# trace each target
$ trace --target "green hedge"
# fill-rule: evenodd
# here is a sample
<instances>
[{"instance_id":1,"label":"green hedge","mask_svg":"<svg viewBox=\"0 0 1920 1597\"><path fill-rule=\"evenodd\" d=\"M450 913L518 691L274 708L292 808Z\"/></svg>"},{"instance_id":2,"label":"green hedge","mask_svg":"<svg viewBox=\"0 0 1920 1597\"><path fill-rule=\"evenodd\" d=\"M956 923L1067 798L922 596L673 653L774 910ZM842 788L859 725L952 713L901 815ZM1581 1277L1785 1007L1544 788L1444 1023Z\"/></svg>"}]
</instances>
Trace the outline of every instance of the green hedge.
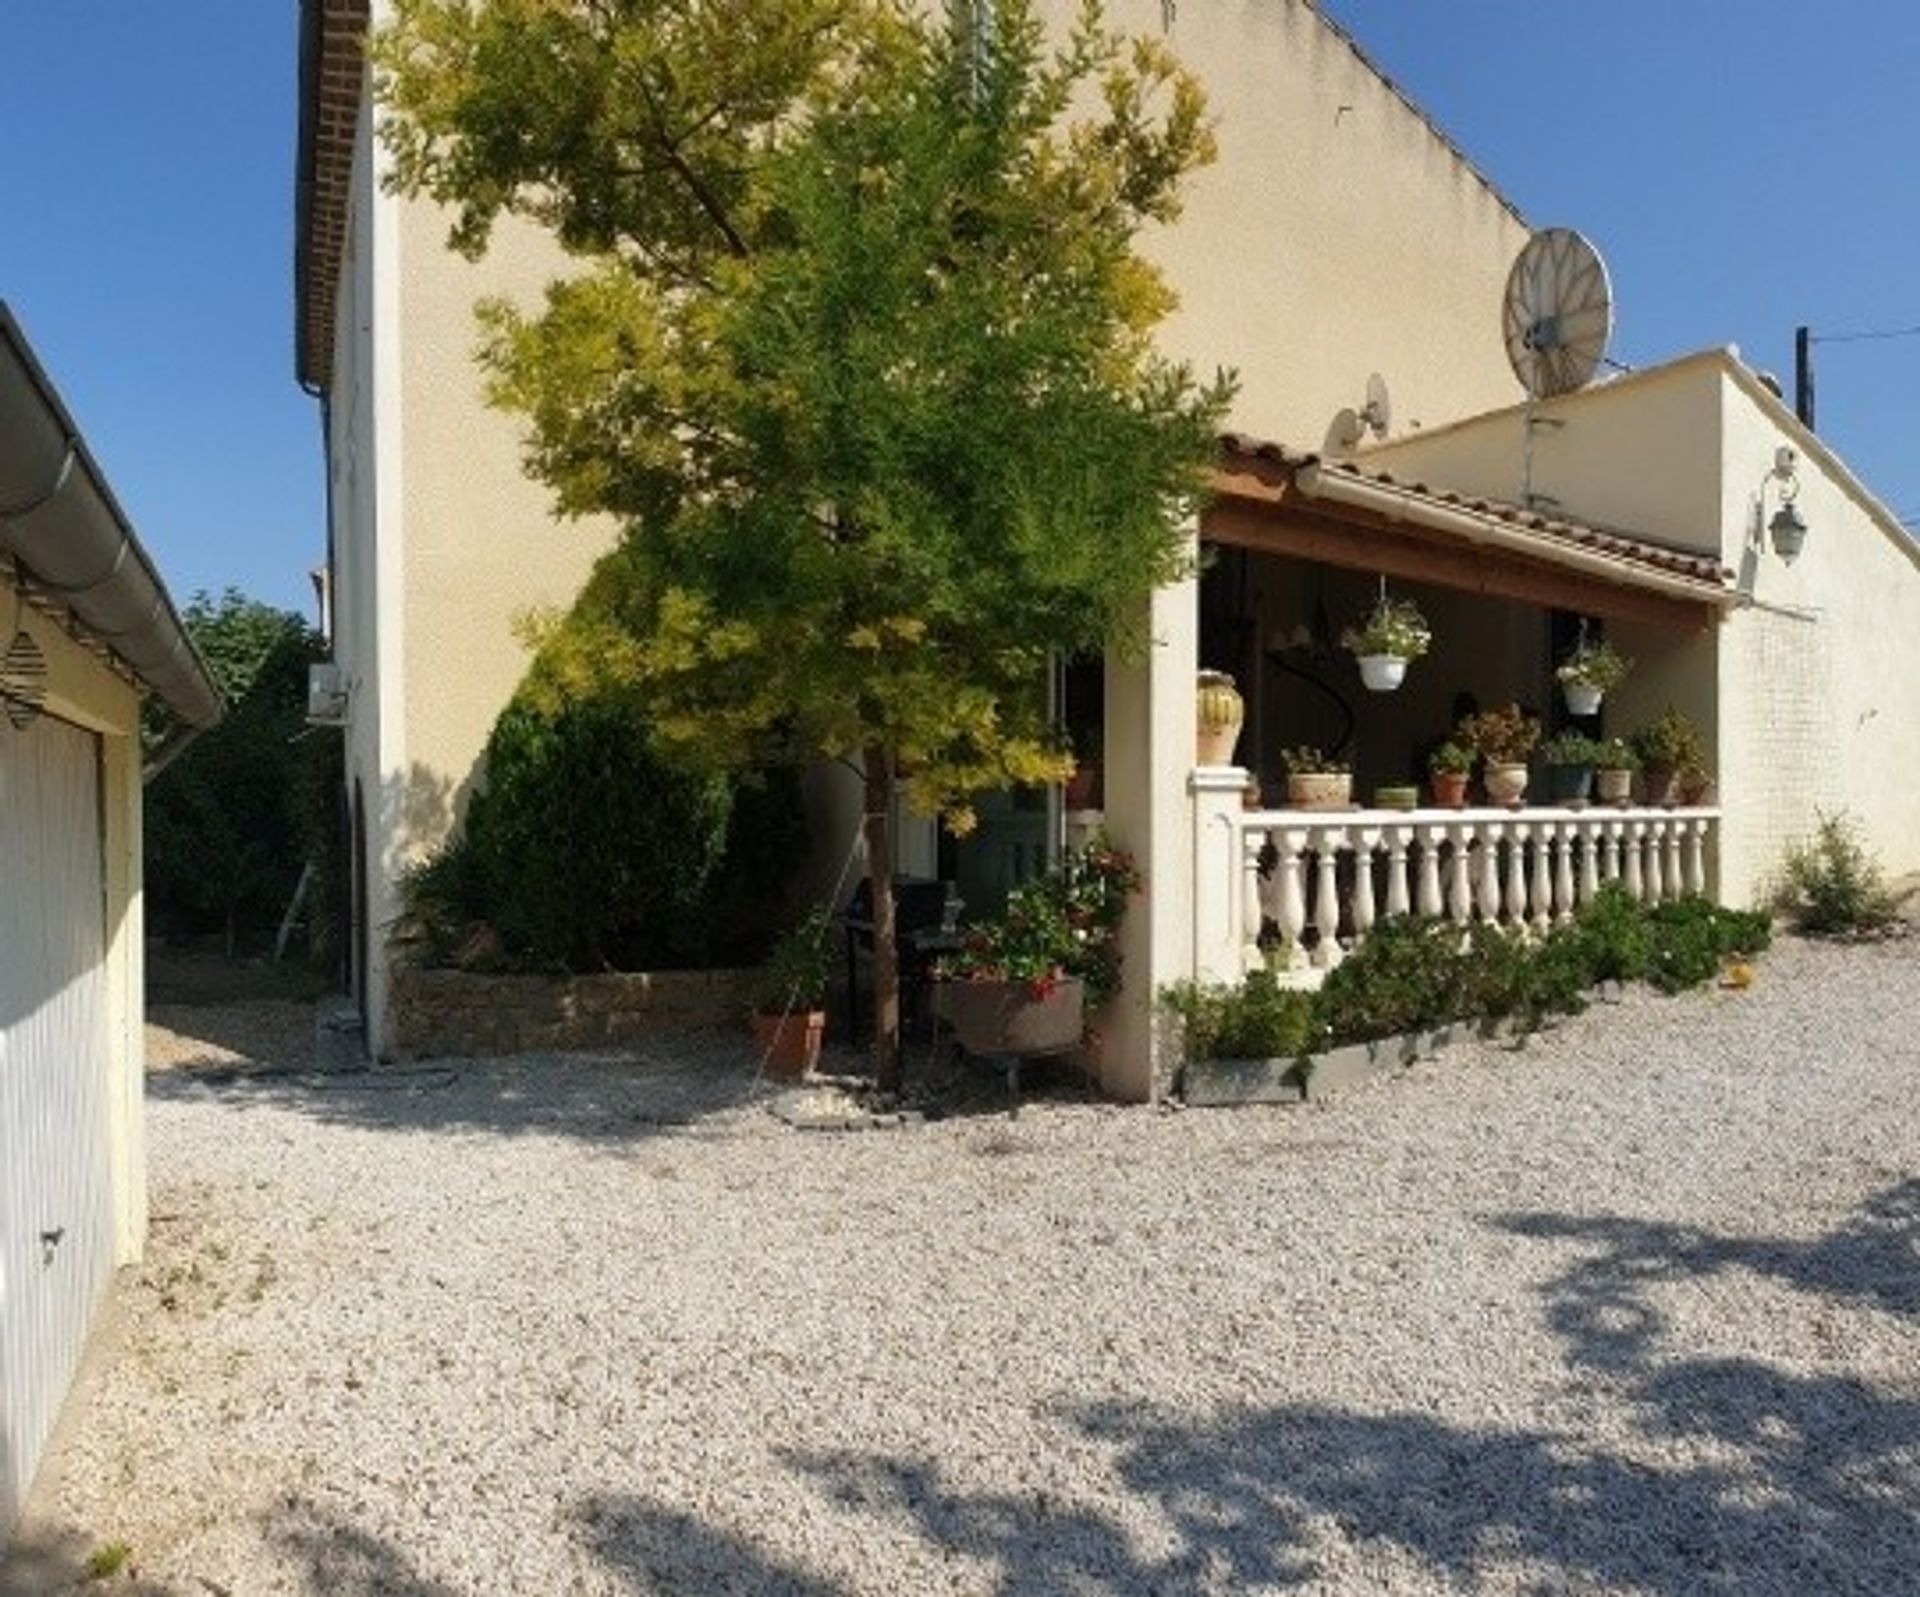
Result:
<instances>
[{"instance_id":1,"label":"green hedge","mask_svg":"<svg viewBox=\"0 0 1920 1597\"><path fill-rule=\"evenodd\" d=\"M1511 1022L1528 1031L1550 1016L1582 1011L1593 988L1605 981L1645 981L1670 994L1712 980L1725 960L1765 949L1772 933L1767 914L1722 909L1697 896L1646 908L1615 884L1610 884L1569 922L1538 938L1480 921L1464 931L1449 921L1394 916L1373 928L1366 941L1313 991L1283 988L1270 972L1254 972L1240 985L1179 983L1162 1000L1182 1024L1186 1058L1294 1058L1343 1044L1421 1031L1454 1022Z\"/></svg>"}]
</instances>

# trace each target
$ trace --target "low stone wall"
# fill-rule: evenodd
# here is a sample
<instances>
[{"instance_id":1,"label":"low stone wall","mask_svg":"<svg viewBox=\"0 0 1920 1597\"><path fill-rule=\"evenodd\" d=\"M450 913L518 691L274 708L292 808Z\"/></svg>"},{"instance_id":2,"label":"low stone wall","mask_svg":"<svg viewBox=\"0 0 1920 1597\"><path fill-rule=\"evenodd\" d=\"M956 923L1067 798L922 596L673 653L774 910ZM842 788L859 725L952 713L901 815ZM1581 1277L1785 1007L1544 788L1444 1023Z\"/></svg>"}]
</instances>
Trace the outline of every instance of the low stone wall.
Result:
<instances>
[{"instance_id":1,"label":"low stone wall","mask_svg":"<svg viewBox=\"0 0 1920 1597\"><path fill-rule=\"evenodd\" d=\"M743 1025L754 971L729 969L555 977L532 975L484 975L458 971L403 968L394 971L392 988L393 1052L397 1057L490 1056L523 1052L617 1047L668 1031L711 1025Z\"/></svg>"}]
</instances>

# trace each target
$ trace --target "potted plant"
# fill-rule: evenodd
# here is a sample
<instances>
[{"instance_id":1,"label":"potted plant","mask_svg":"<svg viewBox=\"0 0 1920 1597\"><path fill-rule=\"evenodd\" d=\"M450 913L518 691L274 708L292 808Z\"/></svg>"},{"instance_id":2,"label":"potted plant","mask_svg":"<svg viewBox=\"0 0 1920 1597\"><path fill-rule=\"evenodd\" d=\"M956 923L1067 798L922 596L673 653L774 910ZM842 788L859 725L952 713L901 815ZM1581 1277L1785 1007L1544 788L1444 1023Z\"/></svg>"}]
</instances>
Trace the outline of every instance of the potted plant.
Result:
<instances>
[{"instance_id":1,"label":"potted plant","mask_svg":"<svg viewBox=\"0 0 1920 1597\"><path fill-rule=\"evenodd\" d=\"M962 1047L979 1056L1018 1058L1065 1051L1081 1040L1087 1013L1096 1011L1118 991L1120 974L1119 929L1129 900L1142 884L1131 857L1098 837L1084 848L1071 851L1045 874L1012 890L1000 915L970 926L961 949L942 959L936 969L943 1011Z\"/></svg>"},{"instance_id":2,"label":"potted plant","mask_svg":"<svg viewBox=\"0 0 1920 1597\"><path fill-rule=\"evenodd\" d=\"M1633 733L1632 743L1642 762L1646 802L1650 805L1671 807L1679 801L1681 771L1690 766L1705 767L1704 745L1697 727L1685 714L1670 706L1659 718Z\"/></svg>"},{"instance_id":3,"label":"potted plant","mask_svg":"<svg viewBox=\"0 0 1920 1597\"><path fill-rule=\"evenodd\" d=\"M1702 763L1695 761L1682 766L1679 774L1680 802L1688 807L1710 804L1716 802L1715 785L1711 774Z\"/></svg>"},{"instance_id":4,"label":"potted plant","mask_svg":"<svg viewBox=\"0 0 1920 1597\"><path fill-rule=\"evenodd\" d=\"M1624 805L1630 801L1633 774L1640 769L1641 761L1630 743L1619 737L1596 743L1595 761L1595 791L1598 802Z\"/></svg>"},{"instance_id":5,"label":"potted plant","mask_svg":"<svg viewBox=\"0 0 1920 1597\"><path fill-rule=\"evenodd\" d=\"M1401 685L1408 663L1425 655L1431 643L1431 628L1420 611L1411 601L1389 598L1384 593L1364 621L1344 631L1341 644L1356 656L1364 684L1372 691L1391 691Z\"/></svg>"},{"instance_id":6,"label":"potted plant","mask_svg":"<svg viewBox=\"0 0 1920 1597\"><path fill-rule=\"evenodd\" d=\"M1566 730L1547 740L1539 747L1538 758L1543 770L1546 801L1559 804L1585 804L1601 745L1578 731Z\"/></svg>"},{"instance_id":7,"label":"potted plant","mask_svg":"<svg viewBox=\"0 0 1920 1597\"><path fill-rule=\"evenodd\" d=\"M812 1071L817 1065L826 1023L825 1004L829 967L827 947L828 912L817 906L777 942L754 987L752 1025L766 1074L795 1079Z\"/></svg>"},{"instance_id":8,"label":"potted plant","mask_svg":"<svg viewBox=\"0 0 1920 1597\"><path fill-rule=\"evenodd\" d=\"M1483 780L1489 802L1496 805L1517 805L1526 791L1528 776L1527 759L1540 738L1539 720L1525 714L1514 702L1503 707L1467 717L1461 724L1460 733L1483 760Z\"/></svg>"},{"instance_id":9,"label":"potted plant","mask_svg":"<svg viewBox=\"0 0 1920 1597\"><path fill-rule=\"evenodd\" d=\"M1633 661L1619 653L1605 640L1589 643L1583 633L1573 652L1556 670L1570 713L1586 717L1597 712L1605 695L1620 683L1632 671Z\"/></svg>"},{"instance_id":10,"label":"potted plant","mask_svg":"<svg viewBox=\"0 0 1920 1597\"><path fill-rule=\"evenodd\" d=\"M1279 762L1286 777L1288 806L1295 809L1326 810L1349 807L1351 800L1351 772L1347 763L1329 756L1316 747L1302 745L1280 751Z\"/></svg>"},{"instance_id":11,"label":"potted plant","mask_svg":"<svg viewBox=\"0 0 1920 1597\"><path fill-rule=\"evenodd\" d=\"M1383 810L1410 811L1418 807L1419 791L1417 784L1405 783L1378 787L1374 794L1375 807Z\"/></svg>"},{"instance_id":12,"label":"potted plant","mask_svg":"<svg viewBox=\"0 0 1920 1597\"><path fill-rule=\"evenodd\" d=\"M1475 756L1471 746L1451 738L1434 750L1428 760L1430 786L1434 803L1437 807L1458 809L1464 806L1467 787Z\"/></svg>"}]
</instances>

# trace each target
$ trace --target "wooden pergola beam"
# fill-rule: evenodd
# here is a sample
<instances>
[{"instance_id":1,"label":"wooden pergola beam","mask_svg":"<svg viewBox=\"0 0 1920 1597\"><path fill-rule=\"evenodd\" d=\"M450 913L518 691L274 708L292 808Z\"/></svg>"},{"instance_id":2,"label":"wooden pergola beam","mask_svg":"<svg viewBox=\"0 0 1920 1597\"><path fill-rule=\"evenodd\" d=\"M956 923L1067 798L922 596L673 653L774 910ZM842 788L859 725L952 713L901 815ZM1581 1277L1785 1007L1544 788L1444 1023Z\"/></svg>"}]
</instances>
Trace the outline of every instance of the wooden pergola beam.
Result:
<instances>
[{"instance_id":1,"label":"wooden pergola beam","mask_svg":"<svg viewBox=\"0 0 1920 1597\"><path fill-rule=\"evenodd\" d=\"M1226 492L1202 513L1200 534L1203 541L1551 608L1688 632L1709 628L1720 618L1719 608L1707 600L1694 601L1596 577L1558 565L1476 545L1403 521L1392 521L1367 510L1312 500L1292 491L1278 470L1270 481L1267 473L1236 473L1230 483L1215 480Z\"/></svg>"}]
</instances>

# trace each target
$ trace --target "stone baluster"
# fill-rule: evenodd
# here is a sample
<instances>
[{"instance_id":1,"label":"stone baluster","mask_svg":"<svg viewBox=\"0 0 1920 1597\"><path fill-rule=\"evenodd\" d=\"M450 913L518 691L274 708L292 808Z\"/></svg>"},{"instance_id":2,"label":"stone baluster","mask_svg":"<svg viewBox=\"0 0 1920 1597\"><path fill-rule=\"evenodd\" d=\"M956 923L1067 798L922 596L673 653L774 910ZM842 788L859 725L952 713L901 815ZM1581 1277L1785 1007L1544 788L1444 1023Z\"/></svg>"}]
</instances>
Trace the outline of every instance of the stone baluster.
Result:
<instances>
[{"instance_id":1,"label":"stone baluster","mask_svg":"<svg viewBox=\"0 0 1920 1597\"><path fill-rule=\"evenodd\" d=\"M1570 823L1561 826L1554 856L1554 921L1562 924L1571 919L1575 907L1573 855L1578 835L1578 826Z\"/></svg>"},{"instance_id":2,"label":"stone baluster","mask_svg":"<svg viewBox=\"0 0 1920 1597\"><path fill-rule=\"evenodd\" d=\"M1317 839L1317 871L1312 912L1312 923L1318 935L1314 956L1315 964L1330 970L1344 958L1338 939L1339 908L1337 886L1338 855L1347 842L1345 831L1330 828Z\"/></svg>"},{"instance_id":3,"label":"stone baluster","mask_svg":"<svg viewBox=\"0 0 1920 1597\"><path fill-rule=\"evenodd\" d=\"M1351 908L1353 943L1356 948L1364 942L1376 919L1375 891L1373 878L1374 854L1381 838L1378 828L1362 827L1354 829L1354 887Z\"/></svg>"},{"instance_id":4,"label":"stone baluster","mask_svg":"<svg viewBox=\"0 0 1920 1597\"><path fill-rule=\"evenodd\" d=\"M1536 932L1543 933L1550 928L1553 917L1553 856L1556 851L1557 825L1552 822L1538 822L1533 825L1529 910L1531 923Z\"/></svg>"},{"instance_id":5,"label":"stone baluster","mask_svg":"<svg viewBox=\"0 0 1920 1597\"><path fill-rule=\"evenodd\" d=\"M1265 834L1257 828L1247 827L1242 830L1242 863L1243 877L1242 906L1243 964L1248 971L1260 968L1263 962L1260 947L1260 936L1266 911L1263 892L1263 884L1259 874L1259 859Z\"/></svg>"},{"instance_id":6,"label":"stone baluster","mask_svg":"<svg viewBox=\"0 0 1920 1597\"><path fill-rule=\"evenodd\" d=\"M1420 916L1438 919L1445 911L1445 901L1442 894L1439 864L1441 846L1447 831L1445 826L1428 823L1418 827L1418 844L1420 852L1416 906Z\"/></svg>"},{"instance_id":7,"label":"stone baluster","mask_svg":"<svg viewBox=\"0 0 1920 1597\"><path fill-rule=\"evenodd\" d=\"M1501 841L1505 832L1505 823L1489 822L1481 827L1481 853L1478 901L1481 914L1488 922L1499 923L1502 919L1500 872Z\"/></svg>"},{"instance_id":8,"label":"stone baluster","mask_svg":"<svg viewBox=\"0 0 1920 1597\"><path fill-rule=\"evenodd\" d=\"M1644 880L1645 894L1644 903L1658 904L1665 897L1662 868L1664 836L1668 823L1664 817L1657 817L1646 825L1645 875Z\"/></svg>"},{"instance_id":9,"label":"stone baluster","mask_svg":"<svg viewBox=\"0 0 1920 1597\"><path fill-rule=\"evenodd\" d=\"M1413 829L1402 825L1393 825L1382 829L1387 851L1387 875L1386 914L1391 917L1408 915L1411 907L1407 866L1407 852Z\"/></svg>"},{"instance_id":10,"label":"stone baluster","mask_svg":"<svg viewBox=\"0 0 1920 1597\"><path fill-rule=\"evenodd\" d=\"M1605 831L1604 879L1609 882L1620 880L1623 874L1622 843L1625 831L1625 822L1614 820L1607 823Z\"/></svg>"},{"instance_id":11,"label":"stone baluster","mask_svg":"<svg viewBox=\"0 0 1920 1597\"><path fill-rule=\"evenodd\" d=\"M1684 870L1685 890L1692 895L1702 895L1706 892L1705 843L1710 823L1706 818L1693 820L1686 828Z\"/></svg>"},{"instance_id":12,"label":"stone baluster","mask_svg":"<svg viewBox=\"0 0 1920 1597\"><path fill-rule=\"evenodd\" d=\"M1666 831L1663 879L1665 886L1665 897L1678 900L1685 890L1682 877L1682 835L1691 831L1692 821L1675 817L1669 820Z\"/></svg>"},{"instance_id":13,"label":"stone baluster","mask_svg":"<svg viewBox=\"0 0 1920 1597\"><path fill-rule=\"evenodd\" d=\"M1581 828L1581 854L1579 900L1582 905L1591 903L1598 895L1600 887L1600 868L1599 861L1603 830L1600 826L1588 825Z\"/></svg>"},{"instance_id":14,"label":"stone baluster","mask_svg":"<svg viewBox=\"0 0 1920 1597\"><path fill-rule=\"evenodd\" d=\"M1646 823L1638 821L1625 823L1624 866L1624 882L1628 893L1635 902L1646 902L1645 886L1642 868L1642 854Z\"/></svg>"},{"instance_id":15,"label":"stone baluster","mask_svg":"<svg viewBox=\"0 0 1920 1597\"><path fill-rule=\"evenodd\" d=\"M1274 917L1290 954L1301 946L1306 923L1304 892L1304 867L1303 854L1308 834L1301 828L1274 829L1269 835L1277 850L1277 858L1274 868L1276 911Z\"/></svg>"},{"instance_id":16,"label":"stone baluster","mask_svg":"<svg viewBox=\"0 0 1920 1597\"><path fill-rule=\"evenodd\" d=\"M1473 827L1466 823L1452 825L1449 831L1452 847L1448 907L1452 920L1463 926L1471 920L1473 907L1472 886L1469 871Z\"/></svg>"}]
</instances>

